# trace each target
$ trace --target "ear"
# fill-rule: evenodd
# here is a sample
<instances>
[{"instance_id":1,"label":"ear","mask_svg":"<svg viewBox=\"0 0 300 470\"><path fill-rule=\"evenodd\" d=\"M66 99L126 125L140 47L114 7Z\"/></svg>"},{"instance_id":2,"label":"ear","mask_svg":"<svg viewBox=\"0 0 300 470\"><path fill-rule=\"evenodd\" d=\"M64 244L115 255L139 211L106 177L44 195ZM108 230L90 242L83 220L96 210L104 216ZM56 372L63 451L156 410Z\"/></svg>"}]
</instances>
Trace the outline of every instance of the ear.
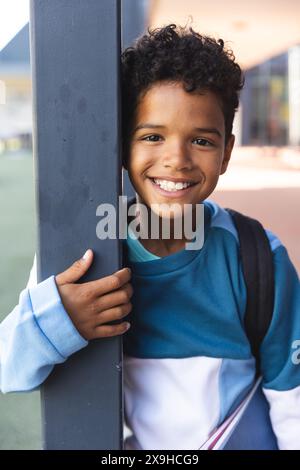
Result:
<instances>
[{"instance_id":1,"label":"ear","mask_svg":"<svg viewBox=\"0 0 300 470\"><path fill-rule=\"evenodd\" d=\"M229 138L224 151L224 155L221 168L220 175L225 173L227 169L231 156L235 140L235 137L232 133L231 136Z\"/></svg>"}]
</instances>

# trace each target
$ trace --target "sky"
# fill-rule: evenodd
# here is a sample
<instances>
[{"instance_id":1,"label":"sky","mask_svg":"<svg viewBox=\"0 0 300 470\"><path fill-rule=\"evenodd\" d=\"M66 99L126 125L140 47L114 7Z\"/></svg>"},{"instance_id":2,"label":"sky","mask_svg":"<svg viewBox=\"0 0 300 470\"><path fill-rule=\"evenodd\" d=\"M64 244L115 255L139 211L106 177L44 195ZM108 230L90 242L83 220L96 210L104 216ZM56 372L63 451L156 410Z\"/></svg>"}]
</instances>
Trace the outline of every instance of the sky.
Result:
<instances>
[{"instance_id":1,"label":"sky","mask_svg":"<svg viewBox=\"0 0 300 470\"><path fill-rule=\"evenodd\" d=\"M29 20L29 0L0 0L0 52L5 46Z\"/></svg>"}]
</instances>

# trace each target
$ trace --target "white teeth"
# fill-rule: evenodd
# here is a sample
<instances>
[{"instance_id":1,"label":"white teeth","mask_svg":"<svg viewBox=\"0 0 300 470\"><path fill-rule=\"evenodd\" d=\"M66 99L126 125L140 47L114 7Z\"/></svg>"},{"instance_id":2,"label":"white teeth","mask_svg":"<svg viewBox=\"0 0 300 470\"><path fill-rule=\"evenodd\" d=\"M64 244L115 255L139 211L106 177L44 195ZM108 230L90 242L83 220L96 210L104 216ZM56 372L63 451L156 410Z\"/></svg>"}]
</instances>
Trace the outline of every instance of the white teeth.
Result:
<instances>
[{"instance_id":1,"label":"white teeth","mask_svg":"<svg viewBox=\"0 0 300 470\"><path fill-rule=\"evenodd\" d=\"M161 188L167 191L175 191L184 189L191 185L193 183L181 182L176 183L171 181L154 179L155 184L159 185Z\"/></svg>"}]
</instances>

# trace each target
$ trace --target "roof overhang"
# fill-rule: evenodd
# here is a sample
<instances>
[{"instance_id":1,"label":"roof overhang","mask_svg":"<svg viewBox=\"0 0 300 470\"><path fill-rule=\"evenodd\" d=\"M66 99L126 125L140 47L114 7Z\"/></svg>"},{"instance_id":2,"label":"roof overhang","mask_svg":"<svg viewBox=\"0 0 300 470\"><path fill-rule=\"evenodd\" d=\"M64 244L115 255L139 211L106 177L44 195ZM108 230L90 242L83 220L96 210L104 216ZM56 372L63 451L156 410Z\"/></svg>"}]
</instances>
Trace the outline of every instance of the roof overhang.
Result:
<instances>
[{"instance_id":1,"label":"roof overhang","mask_svg":"<svg viewBox=\"0 0 300 470\"><path fill-rule=\"evenodd\" d=\"M216 0L212 2L195 0L150 0L150 11L149 26L158 27L172 22L182 25L189 23L198 33L211 35L216 38L222 38L233 51L239 64L245 69L250 68L274 56L286 51L290 47L300 43L300 0L253 0L249 1L233 0Z\"/></svg>"}]
</instances>

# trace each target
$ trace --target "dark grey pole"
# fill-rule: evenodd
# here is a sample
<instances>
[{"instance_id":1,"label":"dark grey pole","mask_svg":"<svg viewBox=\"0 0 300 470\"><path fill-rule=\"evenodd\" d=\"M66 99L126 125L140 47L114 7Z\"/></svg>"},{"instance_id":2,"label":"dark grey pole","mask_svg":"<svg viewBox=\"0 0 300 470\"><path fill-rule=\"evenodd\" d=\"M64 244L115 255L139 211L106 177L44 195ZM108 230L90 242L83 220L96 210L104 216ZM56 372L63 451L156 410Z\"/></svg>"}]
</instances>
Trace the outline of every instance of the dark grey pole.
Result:
<instances>
[{"instance_id":1,"label":"dark grey pole","mask_svg":"<svg viewBox=\"0 0 300 470\"><path fill-rule=\"evenodd\" d=\"M96 207L102 202L114 204L116 208L121 189L120 121L119 116L120 89L119 84L119 56L121 47L120 28L120 0L31 0L30 32L33 80L34 114L34 150L38 222L37 226L38 246L38 277L39 281L64 270L90 247L94 250L95 260L92 268L83 281L87 281L111 274L122 267L121 245L119 240L99 240L96 235ZM64 363L56 366L42 387L44 449L123 449L122 360L122 338L118 336L93 341L85 348L73 355Z\"/></svg>"}]
</instances>

